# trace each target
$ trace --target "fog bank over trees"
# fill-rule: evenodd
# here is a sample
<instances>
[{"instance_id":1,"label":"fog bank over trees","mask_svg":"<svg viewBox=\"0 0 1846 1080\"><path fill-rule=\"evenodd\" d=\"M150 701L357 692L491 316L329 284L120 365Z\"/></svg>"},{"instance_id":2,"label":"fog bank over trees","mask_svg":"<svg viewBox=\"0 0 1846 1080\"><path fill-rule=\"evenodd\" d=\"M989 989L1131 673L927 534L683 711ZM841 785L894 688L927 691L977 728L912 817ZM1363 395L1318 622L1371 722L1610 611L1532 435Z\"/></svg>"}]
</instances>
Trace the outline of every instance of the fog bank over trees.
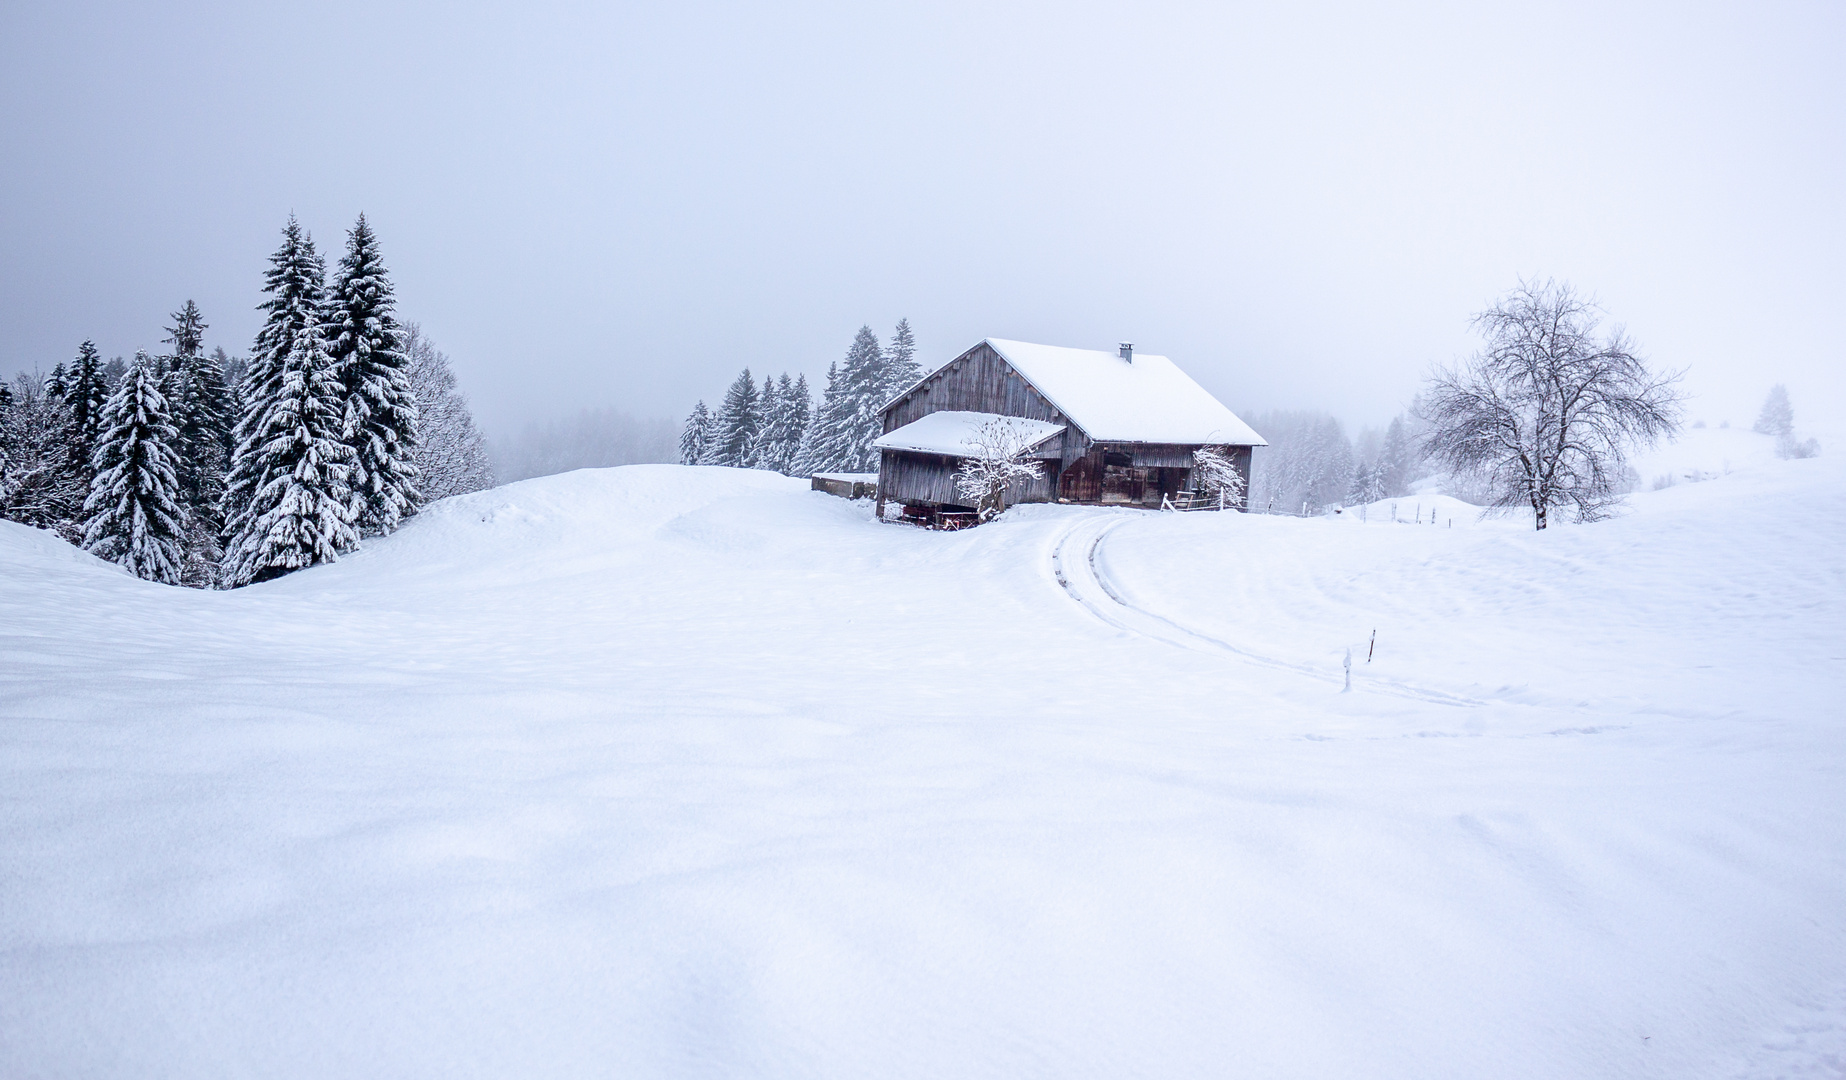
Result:
<instances>
[{"instance_id":1,"label":"fog bank over trees","mask_svg":"<svg viewBox=\"0 0 1846 1080\"><path fill-rule=\"evenodd\" d=\"M576 413L527 423L512 437L490 437L489 444L498 481L504 483L579 469L650 463L668 463L678 461L680 425L674 419L639 417L613 407L583 408Z\"/></svg>"}]
</instances>

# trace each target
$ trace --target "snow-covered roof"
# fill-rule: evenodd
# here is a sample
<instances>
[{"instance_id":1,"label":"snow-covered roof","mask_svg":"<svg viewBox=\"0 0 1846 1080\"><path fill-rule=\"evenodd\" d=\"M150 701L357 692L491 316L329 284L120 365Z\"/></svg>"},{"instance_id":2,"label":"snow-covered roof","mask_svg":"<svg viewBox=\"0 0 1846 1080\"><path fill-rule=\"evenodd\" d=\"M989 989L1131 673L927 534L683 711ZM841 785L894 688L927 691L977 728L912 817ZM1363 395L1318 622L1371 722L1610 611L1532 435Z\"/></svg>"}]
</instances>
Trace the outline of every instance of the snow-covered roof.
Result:
<instances>
[{"instance_id":1,"label":"snow-covered roof","mask_svg":"<svg viewBox=\"0 0 1846 1080\"><path fill-rule=\"evenodd\" d=\"M959 411L938 411L927 415L880 437L872 443L878 449L905 450L959 457L971 454L971 441L981 426L994 420L1004 420L1017 432L1026 450L1036 447L1065 430L1065 426L1046 421L981 412Z\"/></svg>"},{"instance_id":2,"label":"snow-covered roof","mask_svg":"<svg viewBox=\"0 0 1846 1080\"><path fill-rule=\"evenodd\" d=\"M985 341L1059 410L1096 441L1195 444L1267 445L1264 439L1163 355L1135 353L1131 363L1112 352L1051 346L993 338Z\"/></svg>"},{"instance_id":3,"label":"snow-covered roof","mask_svg":"<svg viewBox=\"0 0 1846 1080\"><path fill-rule=\"evenodd\" d=\"M1267 445L1264 439L1165 356L1135 353L1131 362L1112 352L1061 347L990 338L986 342L1055 406L1095 441L1194 444Z\"/></svg>"}]
</instances>

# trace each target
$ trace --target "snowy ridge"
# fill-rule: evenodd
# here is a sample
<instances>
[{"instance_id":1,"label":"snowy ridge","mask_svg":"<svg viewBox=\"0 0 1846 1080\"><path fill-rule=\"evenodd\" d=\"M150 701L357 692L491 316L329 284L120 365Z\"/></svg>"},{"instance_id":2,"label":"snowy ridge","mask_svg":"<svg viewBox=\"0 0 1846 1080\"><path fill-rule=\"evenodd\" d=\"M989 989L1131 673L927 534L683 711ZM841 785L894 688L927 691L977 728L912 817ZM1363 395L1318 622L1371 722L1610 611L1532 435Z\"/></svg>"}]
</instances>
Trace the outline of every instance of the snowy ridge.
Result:
<instances>
[{"instance_id":1,"label":"snowy ridge","mask_svg":"<svg viewBox=\"0 0 1846 1080\"><path fill-rule=\"evenodd\" d=\"M1620 520L1535 534L1512 520L1429 525L1026 505L981 528L945 534L873 522L870 509L759 471L661 466L579 471L447 500L336 563L235 592L180 591L136 580L35 530L0 525L0 943L11 994L0 995L0 1074L115 1076L1218 1076L1520 1077L1823 1076L1841 1060L1846 756L1836 712L1846 640L1846 473L1827 459L1770 463L1636 497ZM1351 648L1355 691L1340 694L1341 658Z\"/></svg>"}]
</instances>

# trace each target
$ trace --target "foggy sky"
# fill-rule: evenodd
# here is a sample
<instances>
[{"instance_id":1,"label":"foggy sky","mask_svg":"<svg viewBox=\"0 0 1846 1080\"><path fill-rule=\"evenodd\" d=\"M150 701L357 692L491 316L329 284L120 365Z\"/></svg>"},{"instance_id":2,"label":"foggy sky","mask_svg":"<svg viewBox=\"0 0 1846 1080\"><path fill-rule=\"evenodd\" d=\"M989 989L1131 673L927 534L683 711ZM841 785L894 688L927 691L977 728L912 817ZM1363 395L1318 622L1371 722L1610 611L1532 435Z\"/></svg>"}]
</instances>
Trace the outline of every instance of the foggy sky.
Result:
<instances>
[{"instance_id":1,"label":"foggy sky","mask_svg":"<svg viewBox=\"0 0 1846 1080\"><path fill-rule=\"evenodd\" d=\"M744 367L822 375L864 322L883 335L908 316L931 366L987 336L1167 353L1234 408L1323 407L1354 423L1382 422L1409 398L1425 368L1471 348L1466 319L1523 275L1560 276L1594 292L1658 364L1690 368L1691 418L1748 423L1771 382L1787 382L1803 428L1846 411L1839 316L1846 291L1846 8L1838 4L1451 5L979 4L283 5L5 4L0 23L0 370L52 366L93 337L107 356L157 348L167 313L196 298L211 325L206 343L245 353L258 326L261 276L291 210L333 256L361 210L379 231L402 309L450 354L489 434L584 405L678 418Z\"/></svg>"}]
</instances>

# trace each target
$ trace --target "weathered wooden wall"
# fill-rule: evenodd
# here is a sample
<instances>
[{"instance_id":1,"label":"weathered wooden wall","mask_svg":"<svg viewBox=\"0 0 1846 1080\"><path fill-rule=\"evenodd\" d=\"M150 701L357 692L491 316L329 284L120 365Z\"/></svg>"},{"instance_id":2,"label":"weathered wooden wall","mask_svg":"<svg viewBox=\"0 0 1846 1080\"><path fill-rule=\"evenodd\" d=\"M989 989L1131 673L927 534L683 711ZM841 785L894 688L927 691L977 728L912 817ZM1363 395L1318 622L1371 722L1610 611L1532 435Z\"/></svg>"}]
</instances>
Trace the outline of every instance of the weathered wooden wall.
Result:
<instances>
[{"instance_id":1,"label":"weathered wooden wall","mask_svg":"<svg viewBox=\"0 0 1846 1080\"><path fill-rule=\"evenodd\" d=\"M1193 466L1192 454L1197 447L1189 445L1135 443L1131 444L1108 444L1105 449L1129 454L1135 467L1176 468L1190 470Z\"/></svg>"},{"instance_id":2,"label":"weathered wooden wall","mask_svg":"<svg viewBox=\"0 0 1846 1080\"><path fill-rule=\"evenodd\" d=\"M878 495L881 499L895 503L922 502L944 505L967 505L955 490L955 476L960 464L958 459L938 455L886 450L881 452L881 465ZM1051 461L1038 479L1012 484L1007 491L1007 503L1052 501L1056 463Z\"/></svg>"},{"instance_id":3,"label":"weathered wooden wall","mask_svg":"<svg viewBox=\"0 0 1846 1080\"><path fill-rule=\"evenodd\" d=\"M1066 425L1069 421L986 344L982 343L933 374L907 396L892 406L885 414L883 432L887 433L933 412L953 410L985 412L1044 420Z\"/></svg>"},{"instance_id":4,"label":"weathered wooden wall","mask_svg":"<svg viewBox=\"0 0 1846 1080\"><path fill-rule=\"evenodd\" d=\"M1251 484L1253 446L1228 446L1220 449L1225 450L1242 477L1244 493L1238 504L1239 508L1247 510Z\"/></svg>"}]
</instances>

